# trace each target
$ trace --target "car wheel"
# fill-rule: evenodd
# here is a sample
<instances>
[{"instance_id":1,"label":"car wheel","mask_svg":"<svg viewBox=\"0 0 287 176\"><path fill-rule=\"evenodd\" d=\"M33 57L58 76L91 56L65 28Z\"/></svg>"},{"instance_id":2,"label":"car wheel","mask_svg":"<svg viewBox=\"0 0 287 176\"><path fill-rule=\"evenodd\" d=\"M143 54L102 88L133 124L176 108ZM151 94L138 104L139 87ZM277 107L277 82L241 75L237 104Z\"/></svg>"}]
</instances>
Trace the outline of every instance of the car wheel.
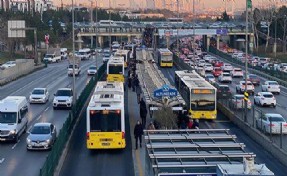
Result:
<instances>
[{"instance_id":1,"label":"car wheel","mask_svg":"<svg viewBox=\"0 0 287 176\"><path fill-rule=\"evenodd\" d=\"M54 110L58 109L56 108L58 107L53 107Z\"/></svg>"},{"instance_id":2,"label":"car wheel","mask_svg":"<svg viewBox=\"0 0 287 176\"><path fill-rule=\"evenodd\" d=\"M264 125L263 130L263 131L266 135L267 134L266 127Z\"/></svg>"},{"instance_id":3,"label":"car wheel","mask_svg":"<svg viewBox=\"0 0 287 176\"><path fill-rule=\"evenodd\" d=\"M19 139L19 135L17 133L14 140L15 143L17 143Z\"/></svg>"},{"instance_id":4,"label":"car wheel","mask_svg":"<svg viewBox=\"0 0 287 176\"><path fill-rule=\"evenodd\" d=\"M257 105L255 98L254 100L254 105Z\"/></svg>"},{"instance_id":5,"label":"car wheel","mask_svg":"<svg viewBox=\"0 0 287 176\"><path fill-rule=\"evenodd\" d=\"M28 126L27 122L26 124L23 132L23 134L27 132Z\"/></svg>"},{"instance_id":6,"label":"car wheel","mask_svg":"<svg viewBox=\"0 0 287 176\"><path fill-rule=\"evenodd\" d=\"M276 106L277 105L273 104L273 108L276 108Z\"/></svg>"}]
</instances>

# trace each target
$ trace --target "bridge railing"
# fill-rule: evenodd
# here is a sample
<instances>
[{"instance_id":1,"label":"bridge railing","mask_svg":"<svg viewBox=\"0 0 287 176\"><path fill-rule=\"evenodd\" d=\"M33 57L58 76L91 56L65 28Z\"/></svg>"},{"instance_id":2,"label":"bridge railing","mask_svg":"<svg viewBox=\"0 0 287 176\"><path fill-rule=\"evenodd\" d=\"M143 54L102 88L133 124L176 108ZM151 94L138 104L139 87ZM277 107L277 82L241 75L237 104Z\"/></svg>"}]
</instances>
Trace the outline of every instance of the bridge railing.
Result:
<instances>
[{"instance_id":1,"label":"bridge railing","mask_svg":"<svg viewBox=\"0 0 287 176\"><path fill-rule=\"evenodd\" d=\"M95 27L83 27L76 29L79 31L77 32L88 33L110 33L108 32L115 33L142 33L144 30L144 28L129 28L113 27L109 28L108 26L106 27L97 28Z\"/></svg>"},{"instance_id":2,"label":"bridge railing","mask_svg":"<svg viewBox=\"0 0 287 176\"><path fill-rule=\"evenodd\" d=\"M69 138L76 123L77 119L78 119L82 117L86 114L81 112L85 112L84 108L86 103L90 96L98 80L104 75L106 68L106 64L104 64L99 68L98 73L98 77L95 77L91 78L89 82L81 93L79 97L73 107L67 119L60 130L59 134L55 143L52 148L52 149L48 155L44 164L40 170L40 176L49 176L53 175L66 144Z\"/></svg>"}]
</instances>

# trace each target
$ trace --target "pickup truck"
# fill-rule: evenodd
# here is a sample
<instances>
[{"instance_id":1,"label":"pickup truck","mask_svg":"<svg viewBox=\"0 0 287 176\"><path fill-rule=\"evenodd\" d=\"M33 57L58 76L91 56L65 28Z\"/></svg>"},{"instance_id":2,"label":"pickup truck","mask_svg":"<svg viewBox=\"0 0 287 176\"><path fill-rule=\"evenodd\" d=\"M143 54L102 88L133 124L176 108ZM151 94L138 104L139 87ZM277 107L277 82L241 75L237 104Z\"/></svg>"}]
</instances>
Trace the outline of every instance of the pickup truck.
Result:
<instances>
[{"instance_id":1,"label":"pickup truck","mask_svg":"<svg viewBox=\"0 0 287 176\"><path fill-rule=\"evenodd\" d=\"M49 63L53 63L61 61L62 58L60 48L50 48L45 55L43 60L45 63L45 61Z\"/></svg>"}]
</instances>

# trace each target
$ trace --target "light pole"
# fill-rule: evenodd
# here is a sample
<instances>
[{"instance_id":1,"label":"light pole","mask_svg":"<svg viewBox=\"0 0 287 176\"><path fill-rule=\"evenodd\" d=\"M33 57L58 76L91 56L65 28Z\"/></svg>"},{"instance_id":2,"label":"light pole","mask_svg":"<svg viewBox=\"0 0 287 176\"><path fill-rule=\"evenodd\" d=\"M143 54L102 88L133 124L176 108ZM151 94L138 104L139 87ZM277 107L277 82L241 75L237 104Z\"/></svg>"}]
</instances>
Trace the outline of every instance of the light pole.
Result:
<instances>
[{"instance_id":1,"label":"light pole","mask_svg":"<svg viewBox=\"0 0 287 176\"><path fill-rule=\"evenodd\" d=\"M121 46L122 44L122 36L123 28L121 28ZM120 13L121 21L122 21L124 14ZM124 4L118 4L118 6L122 7L126 5Z\"/></svg>"},{"instance_id":2,"label":"light pole","mask_svg":"<svg viewBox=\"0 0 287 176\"><path fill-rule=\"evenodd\" d=\"M73 83L72 87L73 91L73 103L75 103L76 99L76 95L75 80L75 36L74 27L75 29L74 24L75 19L74 12L74 0L72 0L72 45L73 53L72 58L73 56L72 60L73 58Z\"/></svg>"},{"instance_id":3,"label":"light pole","mask_svg":"<svg viewBox=\"0 0 287 176\"><path fill-rule=\"evenodd\" d=\"M96 62L96 66L97 70L96 75L97 81L98 79L98 62L97 64L98 56L98 48L97 47L98 37L97 33L98 35L98 16L97 12L98 14L98 9L97 0L96 1L96 39L95 46L96 50L95 48L96 52L95 58Z\"/></svg>"},{"instance_id":4,"label":"light pole","mask_svg":"<svg viewBox=\"0 0 287 176\"><path fill-rule=\"evenodd\" d=\"M178 34L180 33L178 33L179 31L178 27L179 29L179 0L175 0L177 1L177 38L176 36L177 44L177 52L179 52L179 38Z\"/></svg>"},{"instance_id":5,"label":"light pole","mask_svg":"<svg viewBox=\"0 0 287 176\"><path fill-rule=\"evenodd\" d=\"M110 0L109 1L109 47L111 51L112 42L111 39L112 41L111 32L111 7Z\"/></svg>"},{"instance_id":6,"label":"light pole","mask_svg":"<svg viewBox=\"0 0 287 176\"><path fill-rule=\"evenodd\" d=\"M91 5L90 10L90 18L91 26L92 28L94 23L93 20L93 2L94 1L90 0ZM93 36L91 36L91 46L89 47L93 48Z\"/></svg>"},{"instance_id":7,"label":"light pole","mask_svg":"<svg viewBox=\"0 0 287 176\"><path fill-rule=\"evenodd\" d=\"M193 39L192 43L193 55L193 63L194 61L193 65L194 71L195 69L195 47L194 49L195 43L195 0L193 0L193 21L192 19L193 25L192 23L193 27Z\"/></svg>"}]
</instances>

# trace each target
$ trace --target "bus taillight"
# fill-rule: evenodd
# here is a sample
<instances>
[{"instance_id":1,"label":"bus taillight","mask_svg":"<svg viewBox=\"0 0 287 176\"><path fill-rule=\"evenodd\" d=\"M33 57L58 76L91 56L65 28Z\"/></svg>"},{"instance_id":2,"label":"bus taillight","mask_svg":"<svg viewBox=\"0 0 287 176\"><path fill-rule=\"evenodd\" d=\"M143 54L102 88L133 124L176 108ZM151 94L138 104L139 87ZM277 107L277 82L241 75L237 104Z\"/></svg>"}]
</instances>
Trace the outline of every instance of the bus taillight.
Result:
<instances>
[{"instance_id":1,"label":"bus taillight","mask_svg":"<svg viewBox=\"0 0 287 176\"><path fill-rule=\"evenodd\" d=\"M122 139L125 139L125 132L122 132Z\"/></svg>"},{"instance_id":2,"label":"bus taillight","mask_svg":"<svg viewBox=\"0 0 287 176\"><path fill-rule=\"evenodd\" d=\"M89 140L89 136L90 136L89 132L86 133L87 140Z\"/></svg>"}]
</instances>

